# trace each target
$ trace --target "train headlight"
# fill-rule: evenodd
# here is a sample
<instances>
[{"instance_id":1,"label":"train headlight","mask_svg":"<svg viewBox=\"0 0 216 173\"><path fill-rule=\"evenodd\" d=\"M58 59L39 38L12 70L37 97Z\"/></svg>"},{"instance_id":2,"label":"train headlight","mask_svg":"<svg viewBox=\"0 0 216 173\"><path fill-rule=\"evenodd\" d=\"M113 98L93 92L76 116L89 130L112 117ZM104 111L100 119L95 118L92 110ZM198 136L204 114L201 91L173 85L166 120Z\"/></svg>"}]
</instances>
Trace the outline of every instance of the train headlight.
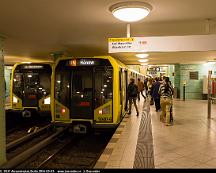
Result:
<instances>
[{"instance_id":1,"label":"train headlight","mask_svg":"<svg viewBox=\"0 0 216 173\"><path fill-rule=\"evenodd\" d=\"M62 108L61 112L63 115L66 111L64 108Z\"/></svg>"},{"instance_id":2,"label":"train headlight","mask_svg":"<svg viewBox=\"0 0 216 173\"><path fill-rule=\"evenodd\" d=\"M44 104L50 104L50 97L49 97L45 99L44 100Z\"/></svg>"},{"instance_id":3,"label":"train headlight","mask_svg":"<svg viewBox=\"0 0 216 173\"><path fill-rule=\"evenodd\" d=\"M112 113L110 111L110 105L102 109L100 109L98 113L100 114L98 115L108 114Z\"/></svg>"},{"instance_id":4,"label":"train headlight","mask_svg":"<svg viewBox=\"0 0 216 173\"><path fill-rule=\"evenodd\" d=\"M13 103L17 103L18 101L18 100L14 95L13 97Z\"/></svg>"}]
</instances>

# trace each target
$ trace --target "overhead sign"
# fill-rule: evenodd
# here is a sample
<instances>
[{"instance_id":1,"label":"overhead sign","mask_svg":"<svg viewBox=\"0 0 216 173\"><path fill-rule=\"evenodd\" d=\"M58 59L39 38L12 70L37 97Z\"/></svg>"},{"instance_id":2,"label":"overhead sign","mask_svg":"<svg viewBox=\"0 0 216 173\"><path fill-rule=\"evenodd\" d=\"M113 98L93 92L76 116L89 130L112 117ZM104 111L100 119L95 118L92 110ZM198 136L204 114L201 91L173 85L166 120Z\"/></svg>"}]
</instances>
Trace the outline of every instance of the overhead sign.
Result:
<instances>
[{"instance_id":1,"label":"overhead sign","mask_svg":"<svg viewBox=\"0 0 216 173\"><path fill-rule=\"evenodd\" d=\"M169 36L147 37L142 37L120 38L109 38L108 41L108 52L110 53L127 52L168 52L189 51L209 51L216 50L216 35L214 34L211 34L207 35L199 35L177 36Z\"/></svg>"},{"instance_id":2,"label":"overhead sign","mask_svg":"<svg viewBox=\"0 0 216 173\"><path fill-rule=\"evenodd\" d=\"M134 37L132 38L110 38L108 39L109 53L126 52L140 52L144 51L145 46L146 42L144 39L144 37Z\"/></svg>"}]
</instances>

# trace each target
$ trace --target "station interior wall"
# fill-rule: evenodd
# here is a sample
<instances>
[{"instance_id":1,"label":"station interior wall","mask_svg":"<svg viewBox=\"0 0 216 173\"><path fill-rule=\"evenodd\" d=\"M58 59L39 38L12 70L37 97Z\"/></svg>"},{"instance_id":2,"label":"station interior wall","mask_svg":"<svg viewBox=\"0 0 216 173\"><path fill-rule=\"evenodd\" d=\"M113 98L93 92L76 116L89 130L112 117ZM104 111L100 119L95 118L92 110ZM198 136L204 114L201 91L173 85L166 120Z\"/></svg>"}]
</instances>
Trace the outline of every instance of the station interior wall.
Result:
<instances>
[{"instance_id":1,"label":"station interior wall","mask_svg":"<svg viewBox=\"0 0 216 173\"><path fill-rule=\"evenodd\" d=\"M5 95L6 99L5 97L5 102L7 105L10 101L10 80L11 76L10 78L12 70L12 66L4 66L4 74L6 85L5 91Z\"/></svg>"},{"instance_id":2,"label":"station interior wall","mask_svg":"<svg viewBox=\"0 0 216 173\"><path fill-rule=\"evenodd\" d=\"M178 98L183 99L183 87L184 83L186 83L185 94L185 98L188 99L206 99L206 95L203 91L203 82L208 76L208 71L211 70L212 70L213 76L215 75L216 77L216 64L178 64L176 65L175 66L175 71L174 82L178 92ZM193 79L190 79L190 72L198 72L198 78L197 80Z\"/></svg>"}]
</instances>

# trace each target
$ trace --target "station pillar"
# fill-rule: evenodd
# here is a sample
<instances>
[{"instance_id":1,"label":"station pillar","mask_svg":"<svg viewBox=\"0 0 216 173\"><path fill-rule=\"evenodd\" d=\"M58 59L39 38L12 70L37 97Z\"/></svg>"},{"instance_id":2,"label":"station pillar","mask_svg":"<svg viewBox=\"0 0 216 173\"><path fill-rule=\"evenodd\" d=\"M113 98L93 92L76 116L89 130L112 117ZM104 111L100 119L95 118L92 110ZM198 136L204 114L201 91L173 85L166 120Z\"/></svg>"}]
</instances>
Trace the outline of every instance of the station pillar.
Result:
<instances>
[{"instance_id":1,"label":"station pillar","mask_svg":"<svg viewBox=\"0 0 216 173\"><path fill-rule=\"evenodd\" d=\"M0 35L0 165L1 165L6 162L6 130L5 113L5 91L4 68L4 64L3 47L3 37L2 39Z\"/></svg>"},{"instance_id":2,"label":"station pillar","mask_svg":"<svg viewBox=\"0 0 216 173\"><path fill-rule=\"evenodd\" d=\"M212 70L208 71L208 117L210 120L211 116L211 111L212 97L212 93L211 95L212 91L211 84L211 79L212 71L210 71Z\"/></svg>"}]
</instances>

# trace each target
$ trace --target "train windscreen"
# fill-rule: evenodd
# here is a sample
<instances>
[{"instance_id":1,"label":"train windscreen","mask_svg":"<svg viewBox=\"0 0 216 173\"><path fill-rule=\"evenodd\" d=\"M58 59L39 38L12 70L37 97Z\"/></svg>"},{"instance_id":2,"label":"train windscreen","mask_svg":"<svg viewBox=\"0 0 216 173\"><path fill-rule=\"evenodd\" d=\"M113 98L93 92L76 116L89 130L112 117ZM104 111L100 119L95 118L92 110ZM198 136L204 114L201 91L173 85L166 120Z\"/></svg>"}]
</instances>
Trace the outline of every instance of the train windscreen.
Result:
<instances>
[{"instance_id":1,"label":"train windscreen","mask_svg":"<svg viewBox=\"0 0 216 173\"><path fill-rule=\"evenodd\" d=\"M112 86L113 69L109 61L105 59L78 59L74 60L70 60L60 61L56 68L55 85L55 98L62 104L70 109L70 117L75 118L88 119L93 118L94 113L94 109L99 107L112 100L113 96L113 84Z\"/></svg>"},{"instance_id":2,"label":"train windscreen","mask_svg":"<svg viewBox=\"0 0 216 173\"><path fill-rule=\"evenodd\" d=\"M14 72L13 85L13 93L17 96L22 99L23 107L38 107L38 102L41 98L45 97L50 94L51 76L52 70L50 65L46 64L46 65L33 64L25 65L27 64L23 65L18 65L15 70Z\"/></svg>"}]
</instances>

